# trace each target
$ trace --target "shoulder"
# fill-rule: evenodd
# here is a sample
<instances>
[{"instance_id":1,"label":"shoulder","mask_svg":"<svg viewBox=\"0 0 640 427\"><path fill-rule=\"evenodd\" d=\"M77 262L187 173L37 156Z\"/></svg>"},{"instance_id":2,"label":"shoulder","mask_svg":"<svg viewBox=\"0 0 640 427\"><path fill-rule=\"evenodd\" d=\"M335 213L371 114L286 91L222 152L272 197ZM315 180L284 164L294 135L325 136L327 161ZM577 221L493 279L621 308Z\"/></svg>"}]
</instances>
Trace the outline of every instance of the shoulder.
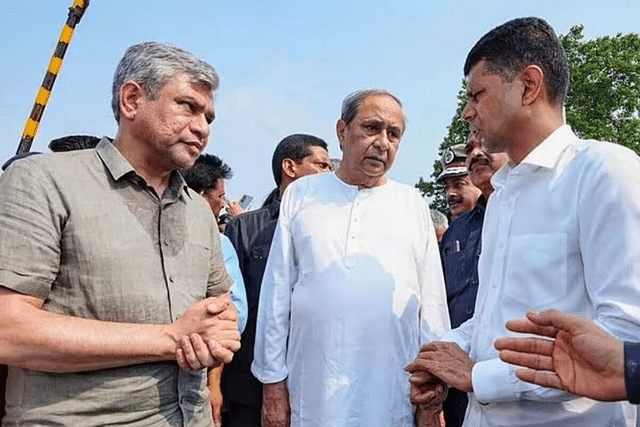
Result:
<instances>
[{"instance_id":1,"label":"shoulder","mask_svg":"<svg viewBox=\"0 0 640 427\"><path fill-rule=\"evenodd\" d=\"M611 183L619 182L624 185L629 184L636 186L640 175L640 156L630 149L624 146L608 142L589 140L576 140L569 147L572 151L572 164L586 184L593 183L600 180L604 180Z\"/></svg>"},{"instance_id":2,"label":"shoulder","mask_svg":"<svg viewBox=\"0 0 640 427\"><path fill-rule=\"evenodd\" d=\"M79 188L78 184L88 182L88 176L95 174L97 170L103 170L98 156L95 150L82 150L82 152L50 153L31 156L12 163L2 175L2 187L7 188L25 188L29 192L34 192L40 189L48 193L52 191L62 192L70 188Z\"/></svg>"},{"instance_id":3,"label":"shoulder","mask_svg":"<svg viewBox=\"0 0 640 427\"><path fill-rule=\"evenodd\" d=\"M242 213L231 219L226 226L224 234L230 237L234 240L240 235L253 233L260 229L268 222L271 217L271 213L268 207L267 206Z\"/></svg>"},{"instance_id":4,"label":"shoulder","mask_svg":"<svg viewBox=\"0 0 640 427\"><path fill-rule=\"evenodd\" d=\"M297 179L286 187L285 194L290 193L300 195L325 189L338 184L337 179L332 171L326 173L314 174L301 177Z\"/></svg>"}]
</instances>

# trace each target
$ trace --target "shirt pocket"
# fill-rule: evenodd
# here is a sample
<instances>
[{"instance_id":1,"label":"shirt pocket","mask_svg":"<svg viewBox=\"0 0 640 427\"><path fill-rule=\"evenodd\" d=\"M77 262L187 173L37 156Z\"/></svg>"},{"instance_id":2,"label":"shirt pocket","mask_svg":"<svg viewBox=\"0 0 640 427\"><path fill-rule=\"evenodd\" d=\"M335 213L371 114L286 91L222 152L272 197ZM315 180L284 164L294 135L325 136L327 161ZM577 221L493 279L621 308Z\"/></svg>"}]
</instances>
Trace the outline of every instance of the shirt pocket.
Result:
<instances>
[{"instance_id":1,"label":"shirt pocket","mask_svg":"<svg viewBox=\"0 0 640 427\"><path fill-rule=\"evenodd\" d=\"M543 309L553 306L562 306L562 301L567 294L568 287L567 258L567 233L546 233L514 236L511 241L506 272L506 280L503 286L506 297L526 309L533 308Z\"/></svg>"}]
</instances>

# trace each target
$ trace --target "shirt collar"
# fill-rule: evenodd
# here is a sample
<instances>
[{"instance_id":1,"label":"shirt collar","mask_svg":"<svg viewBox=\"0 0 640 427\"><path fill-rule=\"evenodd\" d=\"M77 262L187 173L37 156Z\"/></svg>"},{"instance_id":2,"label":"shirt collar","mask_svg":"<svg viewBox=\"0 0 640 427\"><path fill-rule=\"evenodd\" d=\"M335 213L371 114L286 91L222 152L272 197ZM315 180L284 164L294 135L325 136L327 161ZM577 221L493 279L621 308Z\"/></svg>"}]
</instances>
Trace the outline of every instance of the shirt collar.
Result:
<instances>
[{"instance_id":1,"label":"shirt collar","mask_svg":"<svg viewBox=\"0 0 640 427\"><path fill-rule=\"evenodd\" d=\"M569 126L565 124L559 127L529 153L521 163L534 165L549 169L554 168L559 159L561 154L571 142L577 138Z\"/></svg>"},{"instance_id":2,"label":"shirt collar","mask_svg":"<svg viewBox=\"0 0 640 427\"><path fill-rule=\"evenodd\" d=\"M138 180L142 180L146 186L148 184L144 178L137 173L133 167L107 137L103 137L96 147L97 154L101 159L107 169L116 182L126 176L136 176ZM181 174L177 171L172 171L169 180L168 187L180 195L180 188L190 198L192 198L191 191L186 184Z\"/></svg>"},{"instance_id":3,"label":"shirt collar","mask_svg":"<svg viewBox=\"0 0 640 427\"><path fill-rule=\"evenodd\" d=\"M503 188L512 170L520 165L525 164L550 169L555 167L562 153L573 140L577 139L577 137L568 125L564 124L554 131L531 151L519 165L508 162L499 169L494 175L491 180L494 189Z\"/></svg>"}]
</instances>

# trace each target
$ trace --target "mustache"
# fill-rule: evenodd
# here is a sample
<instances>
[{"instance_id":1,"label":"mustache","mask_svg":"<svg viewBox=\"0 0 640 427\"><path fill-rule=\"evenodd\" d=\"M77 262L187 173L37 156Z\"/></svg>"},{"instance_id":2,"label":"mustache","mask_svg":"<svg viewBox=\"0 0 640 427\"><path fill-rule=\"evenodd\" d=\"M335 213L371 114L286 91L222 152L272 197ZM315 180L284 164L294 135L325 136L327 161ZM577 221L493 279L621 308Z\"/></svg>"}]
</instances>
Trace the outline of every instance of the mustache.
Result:
<instances>
[{"instance_id":1,"label":"mustache","mask_svg":"<svg viewBox=\"0 0 640 427\"><path fill-rule=\"evenodd\" d=\"M447 203L450 204L454 203L458 203L462 202L462 197L458 196L451 196L447 198Z\"/></svg>"},{"instance_id":2,"label":"mustache","mask_svg":"<svg viewBox=\"0 0 640 427\"><path fill-rule=\"evenodd\" d=\"M479 164L488 166L490 163L489 159L488 159L484 157L476 157L472 158L469 164L469 170L471 170L474 165Z\"/></svg>"}]
</instances>

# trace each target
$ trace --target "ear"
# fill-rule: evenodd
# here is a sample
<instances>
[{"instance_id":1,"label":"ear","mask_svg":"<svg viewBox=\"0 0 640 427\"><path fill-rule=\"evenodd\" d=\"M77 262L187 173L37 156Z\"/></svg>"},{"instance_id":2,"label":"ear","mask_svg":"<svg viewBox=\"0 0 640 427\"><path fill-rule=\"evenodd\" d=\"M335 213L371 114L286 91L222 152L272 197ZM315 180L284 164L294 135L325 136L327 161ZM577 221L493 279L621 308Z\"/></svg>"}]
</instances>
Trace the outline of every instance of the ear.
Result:
<instances>
[{"instance_id":1,"label":"ear","mask_svg":"<svg viewBox=\"0 0 640 427\"><path fill-rule=\"evenodd\" d=\"M523 105L531 105L539 99L546 99L546 88L544 82L544 74L540 67L536 65L529 65L521 72L520 77L523 86L522 101Z\"/></svg>"},{"instance_id":2,"label":"ear","mask_svg":"<svg viewBox=\"0 0 640 427\"><path fill-rule=\"evenodd\" d=\"M288 158L286 158L282 160L281 169L283 174L290 179L293 180L297 178L297 173L295 169L295 163L292 159Z\"/></svg>"},{"instance_id":3,"label":"ear","mask_svg":"<svg viewBox=\"0 0 640 427\"><path fill-rule=\"evenodd\" d=\"M121 86L119 94L119 101L120 117L130 120L134 119L139 105L146 97L142 88L139 84L133 81L127 81Z\"/></svg>"},{"instance_id":4,"label":"ear","mask_svg":"<svg viewBox=\"0 0 640 427\"><path fill-rule=\"evenodd\" d=\"M339 119L336 124L336 132L339 143L339 146L342 152L343 149L343 141L344 141L347 124L341 119Z\"/></svg>"}]
</instances>

